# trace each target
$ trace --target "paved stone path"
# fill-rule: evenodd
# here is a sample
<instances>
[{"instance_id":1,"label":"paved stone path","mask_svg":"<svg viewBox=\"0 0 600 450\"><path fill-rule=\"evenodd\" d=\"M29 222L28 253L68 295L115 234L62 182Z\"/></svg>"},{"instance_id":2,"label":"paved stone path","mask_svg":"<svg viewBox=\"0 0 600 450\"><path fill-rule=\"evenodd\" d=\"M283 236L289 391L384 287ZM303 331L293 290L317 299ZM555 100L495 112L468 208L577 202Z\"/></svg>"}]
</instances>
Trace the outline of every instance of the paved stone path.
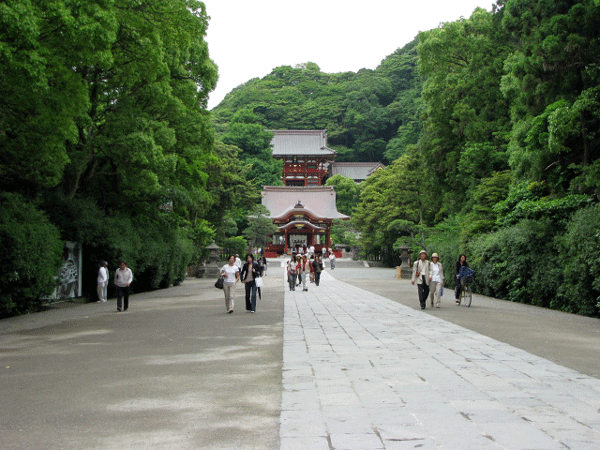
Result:
<instances>
[{"instance_id":1,"label":"paved stone path","mask_svg":"<svg viewBox=\"0 0 600 450\"><path fill-rule=\"evenodd\" d=\"M446 449L467 450L478 449L551 450L557 449L588 450L600 448L600 381L456 325L336 280L324 271L321 286L310 285L308 292L285 292L283 369L283 387L280 424L280 450Z\"/></svg>"}]
</instances>

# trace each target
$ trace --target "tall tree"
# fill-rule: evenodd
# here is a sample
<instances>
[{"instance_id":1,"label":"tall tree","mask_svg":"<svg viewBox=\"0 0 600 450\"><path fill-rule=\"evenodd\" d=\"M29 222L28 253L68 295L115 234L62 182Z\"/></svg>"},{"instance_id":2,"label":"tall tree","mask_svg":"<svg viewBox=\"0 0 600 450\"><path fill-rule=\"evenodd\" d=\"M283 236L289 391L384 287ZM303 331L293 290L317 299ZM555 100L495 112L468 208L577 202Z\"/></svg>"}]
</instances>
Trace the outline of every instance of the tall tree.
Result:
<instances>
[{"instance_id":1,"label":"tall tree","mask_svg":"<svg viewBox=\"0 0 600 450\"><path fill-rule=\"evenodd\" d=\"M253 112L248 109L242 109L235 114L222 137L223 142L228 145L234 145L240 149L239 156L244 162L250 165L249 177L254 183L256 189L260 189L262 185L278 185L282 184L280 179L282 171L282 162L274 159L272 156L271 141L273 137L273 133L265 130L264 126L259 123L259 119Z\"/></svg>"},{"instance_id":2,"label":"tall tree","mask_svg":"<svg viewBox=\"0 0 600 450\"><path fill-rule=\"evenodd\" d=\"M388 263L394 262L395 255L394 250L399 243L398 238L405 237L414 245L425 246L425 229L433 223L441 202L440 189L432 183L431 174L418 148L414 146L384 170L377 171L364 181L361 191L360 202L357 206L351 219L361 234L367 252L382 252Z\"/></svg>"},{"instance_id":3,"label":"tall tree","mask_svg":"<svg viewBox=\"0 0 600 450\"><path fill-rule=\"evenodd\" d=\"M336 204L338 211L351 217L358 202L360 195L360 186L352 179L338 174L330 178L326 182L326 186L334 186L336 193Z\"/></svg>"},{"instance_id":4,"label":"tall tree","mask_svg":"<svg viewBox=\"0 0 600 450\"><path fill-rule=\"evenodd\" d=\"M507 169L506 136L510 128L508 103L500 91L503 64L509 50L506 40L499 27L497 15L478 8L470 18L447 23L439 28L419 34L419 70L426 79L422 96L427 104L423 138L421 144L429 165L434 169L436 177L447 197L446 204L449 212L456 212L465 207L470 189L476 185L479 179L492 175L494 171Z\"/></svg>"},{"instance_id":5,"label":"tall tree","mask_svg":"<svg viewBox=\"0 0 600 450\"><path fill-rule=\"evenodd\" d=\"M600 186L600 167L597 161L600 156L600 70L598 66L598 55L600 51L600 4L593 0L568 1L564 0L541 1L537 0L507 0L504 6L502 24L517 46L506 62L507 73L502 85L505 96L511 99L511 113L513 124L511 143L511 163L518 176L546 182L557 193L570 189L597 193Z\"/></svg>"}]
</instances>

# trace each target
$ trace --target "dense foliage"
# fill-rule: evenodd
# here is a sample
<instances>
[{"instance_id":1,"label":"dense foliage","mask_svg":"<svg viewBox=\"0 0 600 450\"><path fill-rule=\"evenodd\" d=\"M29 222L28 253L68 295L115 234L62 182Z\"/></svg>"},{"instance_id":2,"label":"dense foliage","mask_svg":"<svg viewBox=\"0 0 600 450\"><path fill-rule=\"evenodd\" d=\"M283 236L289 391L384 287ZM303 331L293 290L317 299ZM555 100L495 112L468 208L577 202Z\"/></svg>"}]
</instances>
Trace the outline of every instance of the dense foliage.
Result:
<instances>
[{"instance_id":1,"label":"dense foliage","mask_svg":"<svg viewBox=\"0 0 600 450\"><path fill-rule=\"evenodd\" d=\"M253 116L252 123L261 125L263 129L328 129L328 145L338 150L338 161L379 161L390 162L401 154L407 144L414 144L418 140L421 127L418 116L423 108L420 98L421 92L421 83L417 68L416 40L386 58L376 70L363 69L356 73L349 72L334 74L323 73L315 63L302 64L295 67L283 66L275 68L272 73L261 79L254 79L235 89L213 110L215 128L229 137L233 131L234 124L240 121L239 110L249 111Z\"/></svg>"},{"instance_id":2,"label":"dense foliage","mask_svg":"<svg viewBox=\"0 0 600 450\"><path fill-rule=\"evenodd\" d=\"M217 68L210 58L204 37L209 20L203 4L196 0L11 0L0 2L0 192L13 193L2 201L9 202L0 219L6 265L0 301L1 314L23 311L41 294L49 291L48 273L56 273L56 247L66 240L79 241L83 246L85 292L93 293L98 261L106 259L112 272L124 258L134 272L134 290L152 289L180 282L190 261L217 236L217 227L231 210L239 215L245 199L258 197L235 150L216 143L206 104L208 93L216 86ZM27 216L14 210L16 199L20 198ZM41 250L39 255L31 255L32 245ZM25 246L24 233L32 233ZM23 231L14 226L22 220Z\"/></svg>"},{"instance_id":3,"label":"dense foliage","mask_svg":"<svg viewBox=\"0 0 600 450\"><path fill-rule=\"evenodd\" d=\"M498 0L490 12L477 8L471 16L419 34L417 39L384 59L378 68L354 73L324 74L315 63L279 67L262 79L254 79L232 91L214 112L215 127L222 131L240 107L256 115L263 126L270 129L328 129L329 145L338 151L338 161L384 161L388 169L377 172L360 185L360 200L351 206L354 226L339 228L335 238L349 236L369 255L376 255L391 264L399 263L398 245L407 244L416 252L423 248L443 254L441 260L451 268L460 253L467 252L471 265L478 271L477 290L493 296L589 315L600 315L600 288L594 268L598 261L600 161L600 2L593 0ZM345 211L352 196L338 180L331 182L339 188L339 207Z\"/></svg>"},{"instance_id":4,"label":"dense foliage","mask_svg":"<svg viewBox=\"0 0 600 450\"><path fill-rule=\"evenodd\" d=\"M0 318L15 312L27 312L40 304L39 296L44 293L52 292L55 284L54 279L61 261L62 247L59 231L37 207L18 194L8 193L0 193L0 247L3 251L0 267L4 275L0 279Z\"/></svg>"}]
</instances>

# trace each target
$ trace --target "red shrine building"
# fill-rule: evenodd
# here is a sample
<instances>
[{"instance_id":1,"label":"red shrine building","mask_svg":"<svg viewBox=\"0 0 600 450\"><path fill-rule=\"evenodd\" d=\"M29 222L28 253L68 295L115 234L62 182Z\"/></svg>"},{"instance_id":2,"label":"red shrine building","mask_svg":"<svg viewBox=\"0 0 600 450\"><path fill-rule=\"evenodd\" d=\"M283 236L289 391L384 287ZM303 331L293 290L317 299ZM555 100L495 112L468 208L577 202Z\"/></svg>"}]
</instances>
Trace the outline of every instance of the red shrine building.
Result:
<instances>
[{"instance_id":1,"label":"red shrine building","mask_svg":"<svg viewBox=\"0 0 600 450\"><path fill-rule=\"evenodd\" d=\"M336 205L336 194L333 186L323 186L329 175L336 155L336 151L327 147L327 135L325 130L276 130L272 141L273 157L284 161L282 180L285 186L265 186L262 195L262 203L270 212L269 216L278 228L277 232L270 237L270 242L265 248L267 257L274 257L291 252L291 248L315 246L315 252L321 252L322 248L331 248L330 230L333 220L338 219L347 220L351 217L338 213Z\"/></svg>"},{"instance_id":2,"label":"red shrine building","mask_svg":"<svg viewBox=\"0 0 600 450\"><path fill-rule=\"evenodd\" d=\"M324 184L330 173L330 167L336 156L336 151L327 147L327 135L325 130L271 130L274 134L271 144L274 158L283 160L284 165L283 169L282 180L286 186L320 186Z\"/></svg>"},{"instance_id":3,"label":"red shrine building","mask_svg":"<svg viewBox=\"0 0 600 450\"><path fill-rule=\"evenodd\" d=\"M351 218L338 212L336 205L336 194L333 186L296 187L282 186L265 186L262 195L262 203L270 212L270 217L278 228L277 232L271 236L271 240L266 247L266 257L275 257L285 253L290 253L292 248L304 247L309 248L314 245L316 252L321 252L323 247L331 249L330 228L334 219L347 220Z\"/></svg>"}]
</instances>

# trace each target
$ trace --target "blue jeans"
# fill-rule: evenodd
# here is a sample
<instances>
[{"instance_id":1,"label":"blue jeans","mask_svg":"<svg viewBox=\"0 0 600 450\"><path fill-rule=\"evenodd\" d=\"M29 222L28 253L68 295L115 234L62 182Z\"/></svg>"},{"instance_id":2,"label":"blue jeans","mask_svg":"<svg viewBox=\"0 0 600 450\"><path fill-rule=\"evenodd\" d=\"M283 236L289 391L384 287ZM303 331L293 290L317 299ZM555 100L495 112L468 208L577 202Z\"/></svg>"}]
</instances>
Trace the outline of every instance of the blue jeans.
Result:
<instances>
[{"instance_id":1,"label":"blue jeans","mask_svg":"<svg viewBox=\"0 0 600 450\"><path fill-rule=\"evenodd\" d=\"M245 287L246 310L256 311L256 298L257 288L254 280L250 282L245 282Z\"/></svg>"}]
</instances>

